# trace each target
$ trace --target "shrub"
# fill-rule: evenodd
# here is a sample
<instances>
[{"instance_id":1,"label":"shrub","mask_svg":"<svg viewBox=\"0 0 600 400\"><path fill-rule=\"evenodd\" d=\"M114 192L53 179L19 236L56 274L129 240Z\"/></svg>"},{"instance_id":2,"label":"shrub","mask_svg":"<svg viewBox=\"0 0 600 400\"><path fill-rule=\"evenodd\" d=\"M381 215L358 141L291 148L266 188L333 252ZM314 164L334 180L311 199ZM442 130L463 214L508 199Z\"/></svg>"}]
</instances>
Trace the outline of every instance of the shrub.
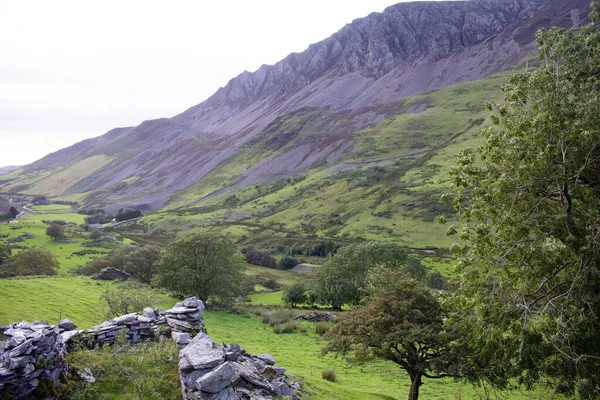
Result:
<instances>
[{"instance_id":1,"label":"shrub","mask_svg":"<svg viewBox=\"0 0 600 400\"><path fill-rule=\"evenodd\" d=\"M273 332L277 334L288 333L293 333L297 329L298 325L297 321L291 320L287 322L282 324L276 325L273 328Z\"/></svg>"},{"instance_id":2,"label":"shrub","mask_svg":"<svg viewBox=\"0 0 600 400\"><path fill-rule=\"evenodd\" d=\"M284 309L281 310L273 311L268 314L267 319L270 326L280 325L288 322L293 320L294 315L292 310ZM264 322L264 317L263 320Z\"/></svg>"},{"instance_id":3,"label":"shrub","mask_svg":"<svg viewBox=\"0 0 600 400\"><path fill-rule=\"evenodd\" d=\"M46 231L46 235L50 237L54 240L56 240L64 236L64 229L62 225L56 224L52 224L47 227Z\"/></svg>"},{"instance_id":4,"label":"shrub","mask_svg":"<svg viewBox=\"0 0 600 400\"><path fill-rule=\"evenodd\" d=\"M267 251L263 251L252 248L247 248L245 254L246 261L251 264L265 267L274 269L277 268L277 263L274 257Z\"/></svg>"},{"instance_id":5,"label":"shrub","mask_svg":"<svg viewBox=\"0 0 600 400\"><path fill-rule=\"evenodd\" d=\"M34 275L56 275L60 264L53 253L44 249L34 247L22 251L14 257L10 263L11 268L17 276Z\"/></svg>"},{"instance_id":6,"label":"shrub","mask_svg":"<svg viewBox=\"0 0 600 400\"><path fill-rule=\"evenodd\" d=\"M284 256L280 261L278 265L278 269L283 270L288 270L294 268L297 264L298 266L298 262L295 258L288 256Z\"/></svg>"},{"instance_id":7,"label":"shrub","mask_svg":"<svg viewBox=\"0 0 600 400\"><path fill-rule=\"evenodd\" d=\"M332 382L335 382L337 377L335 369L331 368L330 368L323 370L321 376L322 374L322 379Z\"/></svg>"},{"instance_id":8,"label":"shrub","mask_svg":"<svg viewBox=\"0 0 600 400\"><path fill-rule=\"evenodd\" d=\"M153 305L155 301L157 293L148 286L132 281L126 281L121 284L109 286L101 295L101 299L105 301L107 306L105 313L106 318L112 318L134 312L139 312L144 308Z\"/></svg>"},{"instance_id":9,"label":"shrub","mask_svg":"<svg viewBox=\"0 0 600 400\"><path fill-rule=\"evenodd\" d=\"M448 287L448 282L447 278L443 276L440 272L436 271L432 271L429 275L427 279L427 283L429 287L433 289L446 290Z\"/></svg>"},{"instance_id":10,"label":"shrub","mask_svg":"<svg viewBox=\"0 0 600 400\"><path fill-rule=\"evenodd\" d=\"M284 303L290 305L293 309L297 304L306 303L307 301L307 288L301 283L296 283L286 288L283 294L283 299Z\"/></svg>"},{"instance_id":11,"label":"shrub","mask_svg":"<svg viewBox=\"0 0 600 400\"><path fill-rule=\"evenodd\" d=\"M320 322L315 325L315 333L319 335L320 336L322 336L329 331L330 327L330 324L326 322Z\"/></svg>"}]
</instances>

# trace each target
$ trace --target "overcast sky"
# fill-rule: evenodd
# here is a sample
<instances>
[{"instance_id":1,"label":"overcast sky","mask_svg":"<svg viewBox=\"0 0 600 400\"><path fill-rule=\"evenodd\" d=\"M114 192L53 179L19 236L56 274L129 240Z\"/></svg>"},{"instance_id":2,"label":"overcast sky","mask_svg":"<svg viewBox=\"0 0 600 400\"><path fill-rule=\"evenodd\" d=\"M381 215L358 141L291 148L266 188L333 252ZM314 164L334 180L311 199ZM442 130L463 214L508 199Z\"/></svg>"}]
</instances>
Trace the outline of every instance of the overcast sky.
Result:
<instances>
[{"instance_id":1,"label":"overcast sky","mask_svg":"<svg viewBox=\"0 0 600 400\"><path fill-rule=\"evenodd\" d=\"M114 127L139 125L143 120L173 116L202 101L244 70L253 71L263 64L273 64L292 52L301 52L311 44L326 38L354 19L376 12L402 0L312 0L294 1L270 0L120 1L0 0L0 166L28 164L47 154L87 138L101 135Z\"/></svg>"}]
</instances>

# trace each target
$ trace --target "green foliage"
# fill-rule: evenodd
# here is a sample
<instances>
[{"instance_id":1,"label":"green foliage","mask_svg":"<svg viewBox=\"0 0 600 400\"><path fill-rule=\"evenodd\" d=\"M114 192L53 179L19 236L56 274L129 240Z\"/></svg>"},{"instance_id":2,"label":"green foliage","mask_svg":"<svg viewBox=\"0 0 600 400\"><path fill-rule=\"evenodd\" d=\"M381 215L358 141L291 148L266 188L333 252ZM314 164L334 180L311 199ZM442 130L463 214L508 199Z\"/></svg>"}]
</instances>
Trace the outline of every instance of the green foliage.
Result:
<instances>
[{"instance_id":1,"label":"green foliage","mask_svg":"<svg viewBox=\"0 0 600 400\"><path fill-rule=\"evenodd\" d=\"M454 248L463 284L453 302L454 312L450 322L464 331L465 346L470 345L476 353L472 356L474 380L487 381L500 389L521 384L531 388L543 376L555 385L558 392L584 399L600 398L600 291L600 235L600 75L600 36L595 25L591 24L576 31L557 29L538 32L539 57L544 61L540 69L520 73L512 77L504 88L506 104L488 106L496 112L492 117L493 127L483 132L486 142L480 150L464 150L453 173L455 188L454 204L461 215L463 225L449 228L450 233L457 233L460 241Z\"/></svg>"},{"instance_id":2,"label":"green foliage","mask_svg":"<svg viewBox=\"0 0 600 400\"><path fill-rule=\"evenodd\" d=\"M102 224L109 223L113 218L113 216L111 215L104 214L103 210L102 212L98 212L88 216L84 219L86 224Z\"/></svg>"},{"instance_id":3,"label":"green foliage","mask_svg":"<svg viewBox=\"0 0 600 400\"><path fill-rule=\"evenodd\" d=\"M369 360L374 357L390 360L397 364L409 374L411 381L411 388L408 399L417 400L423 377L434 379L447 376L457 361L450 350L451 336L445 332L443 326L444 312L438 301L430 292L413 280L406 280L403 271L384 269L377 272L383 275L382 285L372 288L370 301L360 308L351 311L340 317L338 321L325 336L330 341L324 349L324 353L332 351L344 354L352 352L357 361Z\"/></svg>"},{"instance_id":4,"label":"green foliage","mask_svg":"<svg viewBox=\"0 0 600 400\"><path fill-rule=\"evenodd\" d=\"M244 278L243 271L244 264L234 243L226 237L220 234L212 232L201 232L182 238L171 243L162 254L157 264L157 273L154 280L156 284L174 292L180 293L186 296L194 295L206 302L216 302L227 303L241 293L242 283Z\"/></svg>"},{"instance_id":5,"label":"green foliage","mask_svg":"<svg viewBox=\"0 0 600 400\"><path fill-rule=\"evenodd\" d=\"M335 370L336 369L330 368L326 368L328 369L324 369L321 374L322 379L332 382L335 382L337 378L337 374Z\"/></svg>"},{"instance_id":6,"label":"green foliage","mask_svg":"<svg viewBox=\"0 0 600 400\"><path fill-rule=\"evenodd\" d=\"M106 308L104 315L106 319L111 319L115 317L135 312L141 312L145 307L154 306L158 297L158 293L150 288L149 286L132 281L127 281L120 284L108 286L101 295L101 299L105 302Z\"/></svg>"},{"instance_id":7,"label":"green foliage","mask_svg":"<svg viewBox=\"0 0 600 400\"><path fill-rule=\"evenodd\" d=\"M39 275L56 275L59 265L59 263L55 255L51 252L45 249L33 247L35 248L29 248L22 251L12 258L10 265L16 276Z\"/></svg>"},{"instance_id":8,"label":"green foliage","mask_svg":"<svg viewBox=\"0 0 600 400\"><path fill-rule=\"evenodd\" d=\"M242 252L245 256L246 261L250 264L261 266L274 269L277 268L277 263L275 259L268 251L255 249L252 245L243 249L242 248Z\"/></svg>"},{"instance_id":9,"label":"green foliage","mask_svg":"<svg viewBox=\"0 0 600 400\"><path fill-rule=\"evenodd\" d=\"M272 328L273 333L279 334L288 333L292 333L296 331L298 327L298 323L293 320L291 320L284 323L273 326L273 330Z\"/></svg>"},{"instance_id":10,"label":"green foliage","mask_svg":"<svg viewBox=\"0 0 600 400\"><path fill-rule=\"evenodd\" d=\"M448 289L448 281L440 272L436 271L432 271L427 277L427 286L433 289L446 290Z\"/></svg>"},{"instance_id":11,"label":"green foliage","mask_svg":"<svg viewBox=\"0 0 600 400\"><path fill-rule=\"evenodd\" d=\"M97 258L90 261L83 267L77 268L74 273L82 275L94 275L104 268L111 267L121 270L128 273L135 279L145 283L150 283L156 271L155 265L160 255L160 250L151 246L137 246L125 245L114 250L106 256Z\"/></svg>"},{"instance_id":12,"label":"green foliage","mask_svg":"<svg viewBox=\"0 0 600 400\"><path fill-rule=\"evenodd\" d=\"M176 400L181 399L181 388L179 382L177 363L179 348L172 340L167 340L156 343L149 342L136 345L130 345L123 342L93 350L81 350L69 353L67 361L72 369L81 370L88 367L97 380L93 385L73 379L69 385L71 392L68 397L75 400L116 399L153 399Z\"/></svg>"},{"instance_id":13,"label":"green foliage","mask_svg":"<svg viewBox=\"0 0 600 400\"><path fill-rule=\"evenodd\" d=\"M12 255L12 249L9 245L2 243L0 243L0 264L6 263L10 258Z\"/></svg>"},{"instance_id":14,"label":"green foliage","mask_svg":"<svg viewBox=\"0 0 600 400\"><path fill-rule=\"evenodd\" d=\"M64 229L62 225L56 224L50 224L46 229L46 235L50 237L54 240L56 240L63 237L64 235Z\"/></svg>"},{"instance_id":15,"label":"green foliage","mask_svg":"<svg viewBox=\"0 0 600 400\"><path fill-rule=\"evenodd\" d=\"M364 290L369 269L378 266L386 268L401 269L406 271L421 281L425 275L426 269L418 260L407 254L405 250L393 242L376 242L372 241L348 245L342 248L317 271L313 291L320 302L331 305L334 309L340 310L343 304L357 304L365 294Z\"/></svg>"},{"instance_id":16,"label":"green foliage","mask_svg":"<svg viewBox=\"0 0 600 400\"><path fill-rule=\"evenodd\" d=\"M288 270L294 268L297 264L298 266L298 260L292 257L288 256L283 256L285 257L282 257L278 264L277 268L281 270Z\"/></svg>"},{"instance_id":17,"label":"green foliage","mask_svg":"<svg viewBox=\"0 0 600 400\"><path fill-rule=\"evenodd\" d=\"M305 285L301 283L296 283L286 288L283 293L283 299L284 303L290 305L293 309L296 305L307 302L307 289Z\"/></svg>"},{"instance_id":18,"label":"green foliage","mask_svg":"<svg viewBox=\"0 0 600 400\"><path fill-rule=\"evenodd\" d=\"M320 336L322 336L328 332L331 326L330 323L326 322L320 322L315 325L315 333Z\"/></svg>"}]
</instances>

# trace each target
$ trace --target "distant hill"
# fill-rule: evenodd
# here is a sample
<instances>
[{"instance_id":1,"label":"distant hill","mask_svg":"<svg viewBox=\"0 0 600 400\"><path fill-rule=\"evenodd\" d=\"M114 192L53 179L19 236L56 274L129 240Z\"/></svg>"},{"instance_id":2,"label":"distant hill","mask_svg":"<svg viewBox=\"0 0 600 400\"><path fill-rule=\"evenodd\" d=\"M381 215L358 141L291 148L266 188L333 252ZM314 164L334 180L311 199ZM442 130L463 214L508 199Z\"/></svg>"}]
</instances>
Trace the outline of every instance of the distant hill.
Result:
<instances>
[{"instance_id":1,"label":"distant hill","mask_svg":"<svg viewBox=\"0 0 600 400\"><path fill-rule=\"evenodd\" d=\"M497 75L533 55L535 30L553 25L575 27L586 21L588 0L476 0L463 1L401 3L348 24L330 37L271 66L265 64L256 71L242 73L208 99L174 117L142 122L139 126L113 129L104 135L61 150L0 178L0 191L47 195L113 211L126 206L194 213L224 221L241 221L251 218L309 233L324 231L333 235L360 235L402 231L387 216L402 209L408 223L429 223L436 212L445 211L436 203L444 177L441 170L465 143L475 140L486 115L481 106L486 99L499 98L498 89L504 78ZM345 196L344 207L334 205ZM421 235L428 239L427 229Z\"/></svg>"},{"instance_id":2,"label":"distant hill","mask_svg":"<svg viewBox=\"0 0 600 400\"><path fill-rule=\"evenodd\" d=\"M7 174L11 172L20 168L22 166L7 166L3 167L0 167L0 176L3 175Z\"/></svg>"}]
</instances>

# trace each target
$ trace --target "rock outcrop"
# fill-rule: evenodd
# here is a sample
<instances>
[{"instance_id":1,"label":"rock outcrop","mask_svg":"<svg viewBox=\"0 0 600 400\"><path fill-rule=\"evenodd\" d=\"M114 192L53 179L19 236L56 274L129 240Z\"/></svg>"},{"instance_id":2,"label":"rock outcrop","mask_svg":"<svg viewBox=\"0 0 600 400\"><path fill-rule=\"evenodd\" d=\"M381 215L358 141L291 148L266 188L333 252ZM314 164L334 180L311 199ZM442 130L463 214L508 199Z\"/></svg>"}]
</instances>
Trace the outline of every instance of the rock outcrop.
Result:
<instances>
[{"instance_id":1,"label":"rock outcrop","mask_svg":"<svg viewBox=\"0 0 600 400\"><path fill-rule=\"evenodd\" d=\"M125 272L112 267L108 267L101 270L96 274L92 276L92 279L103 280L118 280L125 281L130 279L131 275Z\"/></svg>"}]
</instances>

